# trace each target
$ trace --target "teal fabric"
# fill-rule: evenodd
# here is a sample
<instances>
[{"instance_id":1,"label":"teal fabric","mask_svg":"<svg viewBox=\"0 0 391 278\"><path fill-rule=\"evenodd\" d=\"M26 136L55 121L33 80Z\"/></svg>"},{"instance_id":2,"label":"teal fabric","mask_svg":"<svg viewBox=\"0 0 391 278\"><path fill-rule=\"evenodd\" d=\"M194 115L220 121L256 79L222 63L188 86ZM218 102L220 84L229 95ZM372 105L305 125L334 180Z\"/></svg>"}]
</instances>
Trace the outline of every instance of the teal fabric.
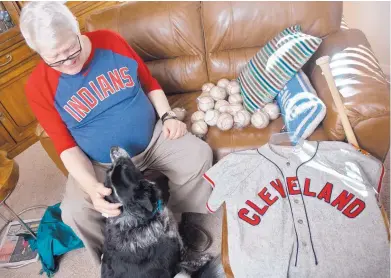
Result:
<instances>
[{"instance_id":1,"label":"teal fabric","mask_svg":"<svg viewBox=\"0 0 391 278\"><path fill-rule=\"evenodd\" d=\"M51 278L58 269L58 263L57 261L58 257L72 250L84 247L83 243L76 235L71 228L62 222L60 204L59 202L58 204L48 207L42 219L41 219L37 234L37 239L35 239L30 235L23 235L24 238L29 241L32 250L37 250L42 264L42 269L41 274L44 272Z\"/></svg>"}]
</instances>

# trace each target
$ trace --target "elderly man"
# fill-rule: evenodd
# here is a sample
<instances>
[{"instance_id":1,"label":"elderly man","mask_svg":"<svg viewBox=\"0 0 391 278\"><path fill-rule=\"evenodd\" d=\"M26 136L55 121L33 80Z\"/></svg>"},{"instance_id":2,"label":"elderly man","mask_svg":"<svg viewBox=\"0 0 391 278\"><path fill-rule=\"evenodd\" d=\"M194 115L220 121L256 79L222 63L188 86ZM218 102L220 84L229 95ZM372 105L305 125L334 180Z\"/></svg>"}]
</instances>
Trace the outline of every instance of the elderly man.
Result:
<instances>
[{"instance_id":1,"label":"elderly man","mask_svg":"<svg viewBox=\"0 0 391 278\"><path fill-rule=\"evenodd\" d=\"M211 191L210 186L202 179L202 174L212 166L212 151L206 143L187 132L186 125L177 119L171 109L164 92L143 61L121 36L111 31L103 30L81 34L76 19L65 5L57 2L31 2L22 9L20 21L21 31L28 45L41 56L42 60L33 71L26 85L26 93L28 101L39 122L52 140L69 174L64 198L62 202L63 221L71 227L83 241L93 258L95 263L99 265L103 240L102 227L104 223L104 217L113 217L120 214L120 204L112 204L105 201L103 197L111 194L111 189L105 188L103 184L106 169L110 166L110 148L115 145L127 150L135 164L140 170L151 169L159 170L169 178L170 196L168 205L179 218L182 212L206 213L205 205ZM197 246L205 250L210 243L210 238L203 229L186 221L182 221L180 230L189 245L198 238Z\"/></svg>"}]
</instances>

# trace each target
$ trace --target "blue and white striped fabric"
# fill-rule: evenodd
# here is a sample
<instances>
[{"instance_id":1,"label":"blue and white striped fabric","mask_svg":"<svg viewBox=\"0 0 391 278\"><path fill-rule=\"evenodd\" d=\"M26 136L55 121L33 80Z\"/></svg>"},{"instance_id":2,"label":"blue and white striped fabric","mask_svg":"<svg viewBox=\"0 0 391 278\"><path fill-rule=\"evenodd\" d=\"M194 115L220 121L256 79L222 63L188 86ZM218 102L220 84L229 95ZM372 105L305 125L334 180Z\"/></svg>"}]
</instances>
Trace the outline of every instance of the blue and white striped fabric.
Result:
<instances>
[{"instance_id":1,"label":"blue and white striped fabric","mask_svg":"<svg viewBox=\"0 0 391 278\"><path fill-rule=\"evenodd\" d=\"M296 143L300 138L305 139L310 136L323 120L326 114L326 108L323 102L318 97L308 78L302 70L299 70L297 74L291 79L277 96L277 102L280 108L282 116L288 133L292 133L291 138L292 142Z\"/></svg>"}]
</instances>

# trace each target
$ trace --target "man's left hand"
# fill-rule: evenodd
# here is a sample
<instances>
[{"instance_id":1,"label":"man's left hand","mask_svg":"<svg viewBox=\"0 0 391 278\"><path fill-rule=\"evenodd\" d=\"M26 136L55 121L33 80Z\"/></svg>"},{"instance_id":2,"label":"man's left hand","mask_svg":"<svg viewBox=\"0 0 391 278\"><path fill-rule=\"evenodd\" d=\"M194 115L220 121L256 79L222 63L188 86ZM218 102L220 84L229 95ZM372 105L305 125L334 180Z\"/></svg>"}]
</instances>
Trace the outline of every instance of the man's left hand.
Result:
<instances>
[{"instance_id":1,"label":"man's left hand","mask_svg":"<svg viewBox=\"0 0 391 278\"><path fill-rule=\"evenodd\" d=\"M163 134L166 139L171 139L169 140L177 139L183 136L187 133L187 128L186 124L176 119L168 119L164 122L163 127Z\"/></svg>"}]
</instances>

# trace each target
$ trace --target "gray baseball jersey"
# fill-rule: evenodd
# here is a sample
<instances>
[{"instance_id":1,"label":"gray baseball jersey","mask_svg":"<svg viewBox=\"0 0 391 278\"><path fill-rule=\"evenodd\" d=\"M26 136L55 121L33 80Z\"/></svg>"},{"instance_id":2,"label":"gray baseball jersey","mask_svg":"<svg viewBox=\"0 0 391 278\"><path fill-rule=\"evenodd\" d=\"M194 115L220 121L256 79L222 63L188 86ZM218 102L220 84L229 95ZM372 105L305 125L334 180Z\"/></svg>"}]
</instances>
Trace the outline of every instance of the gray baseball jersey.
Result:
<instances>
[{"instance_id":1,"label":"gray baseball jersey","mask_svg":"<svg viewBox=\"0 0 391 278\"><path fill-rule=\"evenodd\" d=\"M221 160L203 175L214 188L207 204L209 211L214 212L225 202L227 210L229 257L232 270L236 278L252 277L384 277L389 277L389 244L386 228L379 207L377 191L384 173L382 163L369 155L364 155L349 144L340 142L320 142L304 141L304 143L293 147L278 146L266 144L258 149L232 153Z\"/></svg>"}]
</instances>

